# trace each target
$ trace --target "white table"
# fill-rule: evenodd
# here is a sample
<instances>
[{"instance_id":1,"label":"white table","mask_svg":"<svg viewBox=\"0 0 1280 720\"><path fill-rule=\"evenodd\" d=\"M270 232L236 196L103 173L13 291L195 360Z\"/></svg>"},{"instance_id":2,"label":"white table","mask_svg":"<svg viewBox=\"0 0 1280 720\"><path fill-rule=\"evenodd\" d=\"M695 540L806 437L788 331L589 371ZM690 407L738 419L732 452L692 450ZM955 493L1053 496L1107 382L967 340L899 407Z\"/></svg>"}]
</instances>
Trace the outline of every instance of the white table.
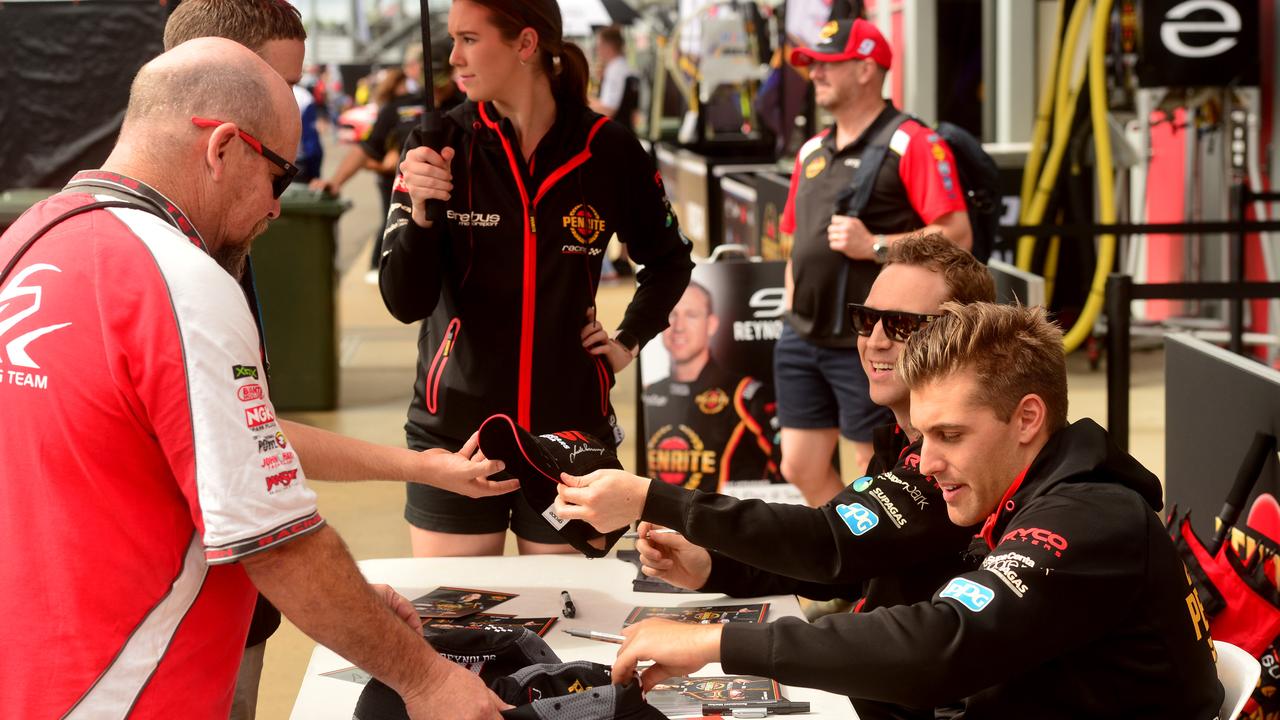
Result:
<instances>
[{"instance_id":1,"label":"white table","mask_svg":"<svg viewBox=\"0 0 1280 720\"><path fill-rule=\"evenodd\" d=\"M546 617L560 614L560 590L569 590L577 611L575 619L560 618L544 639L563 661L582 660L611 664L616 655L617 645L573 637L561 631L566 628L618 632L630 610L636 606L686 606L770 602L768 619L802 615L795 596L772 596L748 600L730 599L718 594L670 594L633 592L631 582L636 576L635 565L612 557L598 559L561 555L466 558L398 559L367 560L358 564L369 581L389 584L411 599L440 586L456 586L519 593L517 597L489 610L524 617ZM315 647L291 715L291 720L349 720L363 686L354 683L320 675L352 665L324 646ZM784 687L784 694L791 700L811 702L811 712L798 718L856 720L857 716L846 697L811 689ZM696 674L707 676L723 674L718 664L706 667Z\"/></svg>"}]
</instances>

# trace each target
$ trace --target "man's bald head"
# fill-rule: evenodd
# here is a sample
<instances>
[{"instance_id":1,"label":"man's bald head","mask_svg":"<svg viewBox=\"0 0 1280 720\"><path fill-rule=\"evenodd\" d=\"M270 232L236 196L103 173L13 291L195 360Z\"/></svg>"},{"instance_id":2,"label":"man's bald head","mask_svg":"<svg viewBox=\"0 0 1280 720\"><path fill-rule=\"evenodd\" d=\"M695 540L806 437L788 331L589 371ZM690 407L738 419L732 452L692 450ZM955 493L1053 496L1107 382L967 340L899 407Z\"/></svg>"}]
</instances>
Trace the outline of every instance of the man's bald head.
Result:
<instances>
[{"instance_id":1,"label":"man's bald head","mask_svg":"<svg viewBox=\"0 0 1280 720\"><path fill-rule=\"evenodd\" d=\"M243 45L223 38L205 37L186 42L152 60L141 69L133 82L121 136L122 143L145 137L145 147L164 150L197 132L190 118L196 116L235 123L245 131L272 145L276 151L291 157L296 147L299 127L296 105L289 87L269 65Z\"/></svg>"}]
</instances>

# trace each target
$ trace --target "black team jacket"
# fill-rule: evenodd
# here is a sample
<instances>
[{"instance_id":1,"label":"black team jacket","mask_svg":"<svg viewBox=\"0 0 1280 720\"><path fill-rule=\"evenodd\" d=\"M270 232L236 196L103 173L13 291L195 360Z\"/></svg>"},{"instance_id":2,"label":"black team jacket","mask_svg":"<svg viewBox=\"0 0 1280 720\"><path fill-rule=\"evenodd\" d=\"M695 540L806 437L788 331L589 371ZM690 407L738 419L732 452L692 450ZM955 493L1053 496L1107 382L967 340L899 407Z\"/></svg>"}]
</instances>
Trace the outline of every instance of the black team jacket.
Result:
<instances>
[{"instance_id":1,"label":"black team jacket","mask_svg":"<svg viewBox=\"0 0 1280 720\"><path fill-rule=\"evenodd\" d=\"M876 428L866 476L852 483L822 508L737 499L712 493L690 492L657 482L650 484L642 519L681 530L689 540L711 550L713 568L703 589L741 597L795 593L814 599L862 598L857 612L928 600L942 583L966 570L965 556L976 528L961 528L950 521L938 486L919 472L920 441L910 442L897 425ZM867 720L917 720L934 717L933 705L909 701L893 703L851 698L860 718ZM814 656L813 660L833 670L841 663L838 658Z\"/></svg>"},{"instance_id":2,"label":"black team jacket","mask_svg":"<svg viewBox=\"0 0 1280 720\"><path fill-rule=\"evenodd\" d=\"M693 262L652 161L628 130L586 109L560 109L554 124L526 164L511 125L489 104L466 102L445 114L446 144L457 152L452 161L453 188L445 220L427 231L411 221L411 200L398 177L384 237L380 282L383 300L393 316L405 323L426 319L419 336L420 369L406 427L410 438L430 445L432 436L464 440L490 415L504 412L535 433L576 428L614 444L614 420L608 392L615 380L607 361L583 350L579 334L595 301L604 249L614 232L643 267L637 274L638 287L619 326L644 343L666 327L668 314L686 288ZM415 131L406 144L406 150L421 144Z\"/></svg>"},{"instance_id":3,"label":"black team jacket","mask_svg":"<svg viewBox=\"0 0 1280 720\"><path fill-rule=\"evenodd\" d=\"M764 675L783 682L887 702L928 706L964 697L964 720L1099 718L1169 720L1210 720L1217 717L1224 694L1215 673L1212 642L1195 593L1157 514L1162 504L1158 479L1108 440L1104 429L1085 419L1055 433L1027 470L1010 488L974 545L981 565L942 584L929 601L859 613L827 616L812 624L790 618L763 625L726 625L720 646L725 672Z\"/></svg>"}]
</instances>

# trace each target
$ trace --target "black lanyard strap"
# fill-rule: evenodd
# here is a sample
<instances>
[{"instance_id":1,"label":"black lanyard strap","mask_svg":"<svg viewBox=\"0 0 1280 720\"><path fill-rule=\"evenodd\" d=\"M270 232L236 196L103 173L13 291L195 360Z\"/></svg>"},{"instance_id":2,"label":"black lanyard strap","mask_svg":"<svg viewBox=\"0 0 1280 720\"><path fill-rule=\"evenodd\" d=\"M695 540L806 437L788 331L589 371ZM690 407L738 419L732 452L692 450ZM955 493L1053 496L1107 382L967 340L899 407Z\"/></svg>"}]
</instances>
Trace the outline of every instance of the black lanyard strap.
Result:
<instances>
[{"instance_id":1,"label":"black lanyard strap","mask_svg":"<svg viewBox=\"0 0 1280 720\"><path fill-rule=\"evenodd\" d=\"M38 240L59 224L72 217L95 210L107 208L126 208L142 210L163 218L157 210L137 203L120 200L110 200L108 201L97 201L71 209L55 218L43 226L21 245L0 274L0 285L2 285L15 268L20 260L34 244Z\"/></svg>"}]
</instances>

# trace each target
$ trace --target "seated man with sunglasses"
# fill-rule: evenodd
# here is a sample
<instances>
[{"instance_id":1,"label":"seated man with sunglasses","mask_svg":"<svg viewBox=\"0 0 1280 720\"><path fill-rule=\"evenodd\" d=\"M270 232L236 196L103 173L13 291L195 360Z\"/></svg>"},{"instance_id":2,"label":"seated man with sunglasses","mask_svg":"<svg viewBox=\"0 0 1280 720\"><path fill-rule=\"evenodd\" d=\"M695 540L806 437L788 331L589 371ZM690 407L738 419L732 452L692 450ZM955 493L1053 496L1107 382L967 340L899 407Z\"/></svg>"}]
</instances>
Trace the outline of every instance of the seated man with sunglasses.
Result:
<instances>
[{"instance_id":1,"label":"seated man with sunglasses","mask_svg":"<svg viewBox=\"0 0 1280 720\"><path fill-rule=\"evenodd\" d=\"M582 519L610 531L640 518L642 539L637 543L647 573L682 587L745 597L792 592L816 599L864 597L860 611L928 600L939 585L963 570L961 559L975 531L950 523L939 487L919 471L920 436L911 424L909 395L895 368L907 337L935 317L942 302L991 302L994 298L993 282L984 265L937 234L908 237L894 244L863 305L848 307L873 401L892 410L897 423L877 430L866 475L845 488L830 503L818 508L736 499L712 493L693 492L616 470L602 470L583 477L565 476L554 511L564 519ZM862 720L935 717L933 708L909 708L862 700L853 701ZM651 523L677 529L685 535L650 534Z\"/></svg>"},{"instance_id":2,"label":"seated man with sunglasses","mask_svg":"<svg viewBox=\"0 0 1280 720\"><path fill-rule=\"evenodd\" d=\"M227 717L258 590L305 632L400 691L413 718L497 720L503 706L475 675L437 655L421 638L421 623L407 599L367 584L337 533L321 518L307 476L341 480L409 478L477 496L512 490L519 482L486 482L502 464L448 453L426 454L374 445L275 418L265 357L249 300L238 283L252 242L280 212L278 197L292 174L300 122L289 86L266 62L239 43L204 37L181 45L146 64L134 78L119 140L101 169L77 174L65 190L27 210L0 238L0 455L0 511L0 539L10 553L0 568L0 614L8 619L0 674L28 681L0 683L0 707L5 717Z\"/></svg>"}]
</instances>

